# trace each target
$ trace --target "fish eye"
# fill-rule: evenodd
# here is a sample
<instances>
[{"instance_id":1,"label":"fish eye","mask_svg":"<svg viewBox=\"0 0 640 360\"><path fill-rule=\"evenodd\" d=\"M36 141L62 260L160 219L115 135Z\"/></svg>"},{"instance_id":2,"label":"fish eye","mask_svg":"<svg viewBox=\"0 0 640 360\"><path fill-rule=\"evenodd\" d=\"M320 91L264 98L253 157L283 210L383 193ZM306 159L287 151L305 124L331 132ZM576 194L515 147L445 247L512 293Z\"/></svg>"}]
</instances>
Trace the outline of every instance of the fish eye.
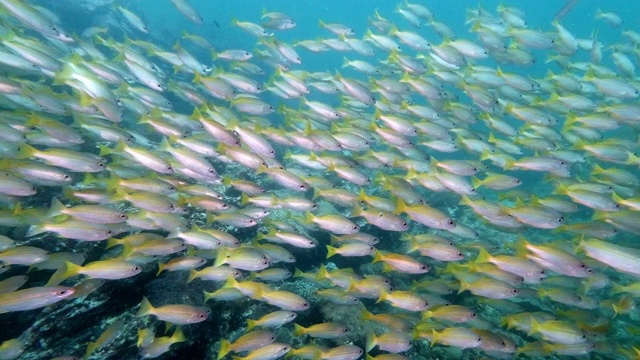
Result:
<instances>
[{"instance_id":1,"label":"fish eye","mask_svg":"<svg viewBox=\"0 0 640 360\"><path fill-rule=\"evenodd\" d=\"M402 227L407 227L408 226L407 222L403 222L402 225Z\"/></svg>"},{"instance_id":2,"label":"fish eye","mask_svg":"<svg viewBox=\"0 0 640 360\"><path fill-rule=\"evenodd\" d=\"M67 180L71 178L70 177L69 175L65 175L64 174L63 179Z\"/></svg>"},{"instance_id":3,"label":"fish eye","mask_svg":"<svg viewBox=\"0 0 640 360\"><path fill-rule=\"evenodd\" d=\"M100 168L104 168L106 166L102 163L98 163L98 167Z\"/></svg>"},{"instance_id":4,"label":"fish eye","mask_svg":"<svg viewBox=\"0 0 640 360\"><path fill-rule=\"evenodd\" d=\"M200 319L207 317L205 316L207 315L202 313L198 315Z\"/></svg>"},{"instance_id":5,"label":"fish eye","mask_svg":"<svg viewBox=\"0 0 640 360\"><path fill-rule=\"evenodd\" d=\"M559 223L562 223L563 221L563 217L561 217L557 219L558 224Z\"/></svg>"},{"instance_id":6,"label":"fish eye","mask_svg":"<svg viewBox=\"0 0 640 360\"><path fill-rule=\"evenodd\" d=\"M141 269L140 266L134 266L133 269L135 271L137 271Z\"/></svg>"},{"instance_id":7,"label":"fish eye","mask_svg":"<svg viewBox=\"0 0 640 360\"><path fill-rule=\"evenodd\" d=\"M450 220L446 223L449 225L454 225L454 221L452 220Z\"/></svg>"},{"instance_id":8,"label":"fish eye","mask_svg":"<svg viewBox=\"0 0 640 360\"><path fill-rule=\"evenodd\" d=\"M120 220L121 219L125 220L129 218L128 217L126 214L120 214L119 218L120 216Z\"/></svg>"},{"instance_id":9,"label":"fish eye","mask_svg":"<svg viewBox=\"0 0 640 360\"><path fill-rule=\"evenodd\" d=\"M423 265L419 268L422 270L426 270L427 268L427 266Z\"/></svg>"},{"instance_id":10,"label":"fish eye","mask_svg":"<svg viewBox=\"0 0 640 360\"><path fill-rule=\"evenodd\" d=\"M512 293L515 294L517 294L518 290L517 292L517 289L513 288L515 289L512 289Z\"/></svg>"},{"instance_id":11,"label":"fish eye","mask_svg":"<svg viewBox=\"0 0 640 360\"><path fill-rule=\"evenodd\" d=\"M358 230L359 229L357 225L355 225L351 228L354 230Z\"/></svg>"},{"instance_id":12,"label":"fish eye","mask_svg":"<svg viewBox=\"0 0 640 360\"><path fill-rule=\"evenodd\" d=\"M475 318L477 315L475 312L473 313L471 313L471 317Z\"/></svg>"},{"instance_id":13,"label":"fish eye","mask_svg":"<svg viewBox=\"0 0 640 360\"><path fill-rule=\"evenodd\" d=\"M55 293L55 294L60 296L65 295L68 293L68 290L61 290Z\"/></svg>"},{"instance_id":14,"label":"fish eye","mask_svg":"<svg viewBox=\"0 0 640 360\"><path fill-rule=\"evenodd\" d=\"M169 204L169 209L173 210L175 207L173 204Z\"/></svg>"},{"instance_id":15,"label":"fish eye","mask_svg":"<svg viewBox=\"0 0 640 360\"><path fill-rule=\"evenodd\" d=\"M111 230L107 230L106 234L110 236L111 235L113 234L113 231Z\"/></svg>"},{"instance_id":16,"label":"fish eye","mask_svg":"<svg viewBox=\"0 0 640 360\"><path fill-rule=\"evenodd\" d=\"M463 257L463 255L460 251L457 255L459 257Z\"/></svg>"},{"instance_id":17,"label":"fish eye","mask_svg":"<svg viewBox=\"0 0 640 360\"><path fill-rule=\"evenodd\" d=\"M173 170L172 166L167 166L166 169L168 171L172 171Z\"/></svg>"}]
</instances>

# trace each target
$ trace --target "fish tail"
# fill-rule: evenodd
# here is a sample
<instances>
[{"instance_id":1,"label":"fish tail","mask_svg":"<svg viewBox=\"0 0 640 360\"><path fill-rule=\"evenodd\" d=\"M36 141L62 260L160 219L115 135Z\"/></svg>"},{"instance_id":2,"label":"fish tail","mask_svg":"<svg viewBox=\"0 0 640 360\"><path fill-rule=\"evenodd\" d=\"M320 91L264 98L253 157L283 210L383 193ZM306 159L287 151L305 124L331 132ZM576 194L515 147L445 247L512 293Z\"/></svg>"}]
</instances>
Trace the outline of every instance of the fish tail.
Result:
<instances>
[{"instance_id":1,"label":"fish tail","mask_svg":"<svg viewBox=\"0 0 640 360\"><path fill-rule=\"evenodd\" d=\"M112 154L115 151L105 145L101 144L99 144L99 156L104 156Z\"/></svg>"},{"instance_id":2,"label":"fish tail","mask_svg":"<svg viewBox=\"0 0 640 360\"><path fill-rule=\"evenodd\" d=\"M375 333L369 332L366 337L366 341L365 346L366 352L368 352L372 350L376 345Z\"/></svg>"},{"instance_id":3,"label":"fish tail","mask_svg":"<svg viewBox=\"0 0 640 360\"><path fill-rule=\"evenodd\" d=\"M310 225L308 224L313 224L314 216L311 212L307 211L305 214L304 221L304 223Z\"/></svg>"},{"instance_id":4,"label":"fish tail","mask_svg":"<svg viewBox=\"0 0 640 360\"><path fill-rule=\"evenodd\" d=\"M46 230L43 225L34 225L30 226L26 234L26 237L30 237L46 232Z\"/></svg>"},{"instance_id":5,"label":"fish tail","mask_svg":"<svg viewBox=\"0 0 640 360\"><path fill-rule=\"evenodd\" d=\"M435 331L437 330L432 329L432 340L430 346L433 347L437 342L439 338L439 333Z\"/></svg>"},{"instance_id":6,"label":"fish tail","mask_svg":"<svg viewBox=\"0 0 640 360\"><path fill-rule=\"evenodd\" d=\"M216 267L220 266L220 265L224 264L224 260L225 260L228 254L228 250L225 249L227 248L220 248L219 250L218 248L218 253L214 262L213 266Z\"/></svg>"},{"instance_id":7,"label":"fish tail","mask_svg":"<svg viewBox=\"0 0 640 360\"><path fill-rule=\"evenodd\" d=\"M373 318L373 314L367 310L367 309L363 307L360 314L360 319L364 321L365 320L370 320Z\"/></svg>"},{"instance_id":8,"label":"fish tail","mask_svg":"<svg viewBox=\"0 0 640 360\"><path fill-rule=\"evenodd\" d=\"M96 342L89 342L89 345L88 343L86 351L83 358L83 359L87 359L93 352L96 348Z\"/></svg>"},{"instance_id":9,"label":"fish tail","mask_svg":"<svg viewBox=\"0 0 640 360\"><path fill-rule=\"evenodd\" d=\"M523 238L521 236L515 244L516 256L522 257L526 256L527 252L526 246L527 248L528 242Z\"/></svg>"},{"instance_id":10,"label":"fish tail","mask_svg":"<svg viewBox=\"0 0 640 360\"><path fill-rule=\"evenodd\" d=\"M158 276L165 270L167 269L165 268L164 264L158 264L158 271L156 275L157 276Z\"/></svg>"},{"instance_id":11,"label":"fish tail","mask_svg":"<svg viewBox=\"0 0 640 360\"><path fill-rule=\"evenodd\" d=\"M326 258L328 259L336 255L336 248L329 245L326 246L327 250L327 254Z\"/></svg>"},{"instance_id":12,"label":"fish tail","mask_svg":"<svg viewBox=\"0 0 640 360\"><path fill-rule=\"evenodd\" d=\"M320 281L323 280L327 279L329 276L328 272L324 264L321 264L316 274L316 279Z\"/></svg>"},{"instance_id":13,"label":"fish tail","mask_svg":"<svg viewBox=\"0 0 640 360\"><path fill-rule=\"evenodd\" d=\"M484 183L480 179L474 176L471 178L471 182L474 189L478 189Z\"/></svg>"},{"instance_id":14,"label":"fish tail","mask_svg":"<svg viewBox=\"0 0 640 360\"><path fill-rule=\"evenodd\" d=\"M539 333L541 329L541 326L534 317L531 317L531 319L530 330L529 335L532 335L536 333Z\"/></svg>"},{"instance_id":15,"label":"fish tail","mask_svg":"<svg viewBox=\"0 0 640 360\"><path fill-rule=\"evenodd\" d=\"M304 334L304 332L305 328L298 324L294 323L294 328L293 335L295 336L299 336Z\"/></svg>"},{"instance_id":16,"label":"fish tail","mask_svg":"<svg viewBox=\"0 0 640 360\"><path fill-rule=\"evenodd\" d=\"M221 342L220 349L219 349L217 358L218 360L222 359L225 355L229 353L230 349L230 343L228 340L224 339Z\"/></svg>"},{"instance_id":17,"label":"fish tail","mask_svg":"<svg viewBox=\"0 0 640 360\"><path fill-rule=\"evenodd\" d=\"M464 280L459 280L460 284L459 288L458 293L459 294L466 290L468 290L470 286L470 283Z\"/></svg>"},{"instance_id":18,"label":"fish tail","mask_svg":"<svg viewBox=\"0 0 640 360\"><path fill-rule=\"evenodd\" d=\"M213 296L212 294L214 294L206 291L207 290L203 290L204 300L205 305Z\"/></svg>"},{"instance_id":19,"label":"fish tail","mask_svg":"<svg viewBox=\"0 0 640 360\"><path fill-rule=\"evenodd\" d=\"M197 279L198 273L195 269L191 269L188 276L187 283L193 281L196 277Z\"/></svg>"},{"instance_id":20,"label":"fish tail","mask_svg":"<svg viewBox=\"0 0 640 360\"><path fill-rule=\"evenodd\" d=\"M388 298L388 293L386 291L382 291L379 297L376 302L377 303L384 301Z\"/></svg>"},{"instance_id":21,"label":"fish tail","mask_svg":"<svg viewBox=\"0 0 640 360\"><path fill-rule=\"evenodd\" d=\"M490 261L491 257L491 256L484 248L480 248L478 256L475 260L474 263L485 263Z\"/></svg>"},{"instance_id":22,"label":"fish tail","mask_svg":"<svg viewBox=\"0 0 640 360\"><path fill-rule=\"evenodd\" d=\"M67 261L65 261L63 265L53 274L47 283L47 286L53 286L57 285L61 283L66 279L78 274L81 267L77 265Z\"/></svg>"},{"instance_id":23,"label":"fish tail","mask_svg":"<svg viewBox=\"0 0 640 360\"><path fill-rule=\"evenodd\" d=\"M25 159L33 157L38 151L38 150L27 144L23 143L18 148L18 153L15 155L15 159Z\"/></svg>"},{"instance_id":24,"label":"fish tail","mask_svg":"<svg viewBox=\"0 0 640 360\"><path fill-rule=\"evenodd\" d=\"M147 298L143 296L143 298L140 304L140 308L138 312L136 313L136 317L140 317L152 314L153 308L152 304L151 304Z\"/></svg>"},{"instance_id":25,"label":"fish tail","mask_svg":"<svg viewBox=\"0 0 640 360\"><path fill-rule=\"evenodd\" d=\"M242 193L241 196L241 205L243 206L247 205L250 201L250 200L249 196L246 193Z\"/></svg>"},{"instance_id":26,"label":"fish tail","mask_svg":"<svg viewBox=\"0 0 640 360\"><path fill-rule=\"evenodd\" d=\"M50 218L53 217L57 216L62 214L62 212L65 207L57 198L53 198L52 197L50 210L48 211L46 216Z\"/></svg>"},{"instance_id":27,"label":"fish tail","mask_svg":"<svg viewBox=\"0 0 640 360\"><path fill-rule=\"evenodd\" d=\"M222 287L223 288L236 288L238 284L238 281L236 280L232 274L229 274L227 278L227 280Z\"/></svg>"},{"instance_id":28,"label":"fish tail","mask_svg":"<svg viewBox=\"0 0 640 360\"><path fill-rule=\"evenodd\" d=\"M400 198L399 197L396 203L396 207L393 213L396 214L400 214L407 210L407 206L404 201Z\"/></svg>"},{"instance_id":29,"label":"fish tail","mask_svg":"<svg viewBox=\"0 0 640 360\"><path fill-rule=\"evenodd\" d=\"M626 291L625 287L617 283L612 283L611 294L613 295L621 293L626 292Z\"/></svg>"},{"instance_id":30,"label":"fish tail","mask_svg":"<svg viewBox=\"0 0 640 360\"><path fill-rule=\"evenodd\" d=\"M374 260L373 258L372 263L375 263L383 261L382 254L380 251L376 250L374 250Z\"/></svg>"},{"instance_id":31,"label":"fish tail","mask_svg":"<svg viewBox=\"0 0 640 360\"><path fill-rule=\"evenodd\" d=\"M180 326L178 326L172 335L171 338L173 341L173 343L182 342L186 341L187 339L182 330Z\"/></svg>"}]
</instances>

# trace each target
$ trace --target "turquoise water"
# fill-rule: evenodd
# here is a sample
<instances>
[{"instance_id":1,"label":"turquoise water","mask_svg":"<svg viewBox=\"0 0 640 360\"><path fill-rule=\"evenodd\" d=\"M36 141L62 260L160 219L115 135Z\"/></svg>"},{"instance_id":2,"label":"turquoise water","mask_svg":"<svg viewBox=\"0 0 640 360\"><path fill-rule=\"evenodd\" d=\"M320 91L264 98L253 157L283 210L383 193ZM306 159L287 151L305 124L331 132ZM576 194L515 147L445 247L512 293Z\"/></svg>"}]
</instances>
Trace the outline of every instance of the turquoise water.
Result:
<instances>
[{"instance_id":1,"label":"turquoise water","mask_svg":"<svg viewBox=\"0 0 640 360\"><path fill-rule=\"evenodd\" d=\"M634 359L638 329L635 302L637 282L638 187L637 94L625 97L593 85L601 78L640 88L634 68L629 75L611 55L623 53L633 66L638 65L638 51L624 31L640 31L628 1L579 1L560 23L580 42L576 52L560 57L555 49L534 49L518 43L496 9L503 6L523 15L527 28L546 33L559 43L558 31L551 23L562 2L449 1L425 2L437 21L453 29L457 39L487 47L476 36L490 25L505 30L497 36L506 48L518 48L533 56L535 64L515 65L498 50L489 50L486 59L469 56L459 65L432 58L433 50L416 51L403 44L401 55L425 65L428 71L408 78L429 81L443 92L442 98L425 98L404 81L401 66L380 46L370 58L352 50L315 53L295 45L302 64L290 64L275 47L268 53L271 38L283 44L337 38L318 21L348 25L361 40L369 30L385 36L371 24L375 12L402 31L418 33L434 46L447 47L454 39L443 39L424 18L415 29L395 9L406 4L383 1L261 2L188 1L204 22L193 24L168 1L129 1L93 7L90 1L22 1L27 10L36 4L60 17L57 24L73 41L59 42L24 20L3 0L3 49L33 64L36 60L10 46L15 41L54 55L50 72L40 65L26 71L2 64L2 83L17 82L22 88L14 94L2 90L0 125L22 134L24 138L3 138L0 170L35 187L37 194L15 195L16 183L2 182L1 234L15 241L2 246L0 281L26 275L26 281L16 288L0 286L0 313L14 294L25 305L19 291L50 285L75 286L92 277L105 283L79 299L66 299L44 308L8 310L0 315L0 359L51 359L60 356L84 356L87 346L116 321L123 322L85 357L95 359L138 359L174 333L176 322L186 338L155 355L162 359L217 359L223 340L232 342L250 332L246 323L278 309L273 291L285 291L290 302L301 297L308 309L296 309L296 320L271 330L277 342L295 351L315 344L324 347L309 359L365 359L365 352L381 359L394 351L409 359L552 358ZM305 273L272 281L257 277L258 256L238 265L240 286L230 279L187 281L193 265L158 274L158 266L188 255L203 257L198 269L235 263L226 257L240 244L216 244L216 250L166 236L195 229L202 228L234 236L245 249L251 249L270 261L269 268ZM267 89L254 95L275 110L267 114L250 114L238 108L243 91L229 80L220 82L236 89L231 100L213 97L186 65L177 70L157 53L174 53L178 43L200 63L214 68L203 81L219 79L225 74L242 74ZM80 215L51 216L51 197L69 206L96 204L128 214L129 220L99 226L92 234L110 230L103 240L87 241L55 233L52 227ZM310 92L287 98L273 91L273 83L284 79L279 70L309 86L314 81L338 87L336 72L373 93L376 105L359 103L348 92L325 94L310 86ZM159 144L174 128L188 140L198 140L224 154L202 155L219 176L195 175L178 170L193 168L194 157L184 160ZM155 65L148 71L169 88L161 93L172 107L160 111L130 89L150 91L127 64L126 51L142 54L139 66ZM86 129L96 124L137 136L125 146L165 160L175 169L165 175ZM37 153L26 153L24 143L45 152L63 148L104 156L105 171L70 171L67 160L57 164ZM376 237L375 252L327 258L327 245L340 247L338 223ZM79 265L112 258L140 268L134 273L105 278L115 264L78 276L53 255L64 252L84 254ZM204 321L169 320L139 312L143 296L155 305L187 305L211 310ZM182 36L186 33L208 40L217 54L230 49L247 50L265 75L246 74ZM261 40L234 25L233 19L260 24L263 12L282 12L297 23L289 30L266 29L273 35ZM51 186L19 171L26 165L16 160L48 164L71 175L72 181ZM545 280L531 281L493 261L478 261L480 248L545 272ZM231 154L234 148L201 127L207 121L217 122L251 156L268 166L253 168ZM495 78L514 73L535 84L536 91L521 91L510 85L490 86L472 78L483 71ZM253 217L252 227L223 222L247 218L238 212L253 207L245 201L272 194L267 217ZM468 194L473 176L483 179L497 175L514 176L522 185L506 190L481 185ZM347 336L299 334L292 323L306 327L329 322L347 326ZM189 191L188 185L203 185L218 193L228 208L211 210L197 200L216 201ZM585 241L593 237L623 248L612 260L590 249ZM311 249L272 238L274 226L314 241ZM438 317L437 310L459 304L476 315L460 322ZM128 87L86 70L91 65L111 65L118 76L130 80ZM49 259L33 260L26 253L18 260L9 253L21 245L47 250ZM209 104L209 112L201 106L202 118L190 117L198 105L180 96L189 87ZM167 212L147 198L139 204L127 197L136 191L185 209ZM204 300L203 294L243 287L245 293L228 300ZM518 116L521 109L533 109L554 117L558 123L532 125L536 116ZM342 65L345 59L366 61L382 73L370 75ZM304 102L316 101L342 113L341 119L329 120ZM585 122L570 123L567 118L602 114L614 129ZM260 195L222 183L224 177L231 182L250 181L266 190ZM553 159L555 169L532 169L518 163L526 159ZM598 9L617 14L625 21L618 28L595 18ZM134 234L157 236L121 246L102 241ZM122 6L139 16L149 33L139 31L116 6ZM62 114L36 103L37 95L50 96L54 104L67 104ZM272 243L296 259L281 263L263 245ZM407 106L427 106L439 114L438 120L417 116ZM168 195L155 197L151 184L159 179L174 186ZM375 224L382 219L406 221L404 231L392 231ZM603 49L599 67L593 63L590 47L595 33ZM352 194L347 200L333 199L320 180ZM459 147L457 152L438 151L424 144L435 139ZM122 112L122 122L112 122L101 107L105 102ZM135 190L111 179L148 180L149 187ZM260 355L240 350L233 355L255 359L280 359L285 353ZM346 134L368 141L365 149L347 149ZM519 131L508 135L486 121L487 115ZM106 200L94 202L73 195L90 188ZM161 123L157 126L142 124L134 106ZM140 346L140 330L155 332L155 342ZM559 75L583 84L579 90L561 86ZM377 80L401 87L399 94L383 92ZM91 44L105 54L104 60L87 53L82 44ZM425 224L435 218L454 221L456 228ZM96 37L80 38L88 27L106 27ZM451 259L442 259L429 252L444 244ZM313 201L316 207L283 209L300 200ZM493 101L484 107L469 93L488 95ZM260 140L275 148L275 155L259 153ZM409 343L385 343L384 334L395 334ZM94 95L91 81L104 85L109 94ZM423 301L413 309L404 297L394 303L393 294ZM354 344L348 354L338 355L328 349ZM288 181L302 181L307 191L293 191ZM360 206L380 218L353 215ZM630 114L618 115L616 108L630 103ZM322 139L340 143L342 148L323 147ZM478 20L472 14L480 8L491 16ZM177 137L170 137L171 148L184 149ZM401 134L405 126L417 126L416 134ZM69 132L82 138L83 144L71 144ZM359 191L381 199L364 202ZM338 300L323 295L321 290L336 291ZM400 116L388 121L373 114L377 108L383 116ZM289 154L313 157L298 163ZM32 117L53 120L49 128L46 121L26 122ZM394 139L411 139L411 145L394 144ZM593 108L579 107L578 100L591 101ZM314 216L334 216L328 221L308 220ZM425 251L421 254L408 248L414 242ZM478 204L480 211L465 203L467 196ZM87 113L71 108L81 100ZM433 135L431 125L443 130L444 136ZM266 349L273 338L251 348ZM491 151L476 150L473 143L489 147ZM481 212L498 208L494 217ZM349 175L370 180L360 184ZM365 319L368 312L384 319ZM416 271L416 266L428 266L429 271ZM488 139L496 135L503 147ZM280 63L278 71L268 61Z\"/></svg>"}]
</instances>

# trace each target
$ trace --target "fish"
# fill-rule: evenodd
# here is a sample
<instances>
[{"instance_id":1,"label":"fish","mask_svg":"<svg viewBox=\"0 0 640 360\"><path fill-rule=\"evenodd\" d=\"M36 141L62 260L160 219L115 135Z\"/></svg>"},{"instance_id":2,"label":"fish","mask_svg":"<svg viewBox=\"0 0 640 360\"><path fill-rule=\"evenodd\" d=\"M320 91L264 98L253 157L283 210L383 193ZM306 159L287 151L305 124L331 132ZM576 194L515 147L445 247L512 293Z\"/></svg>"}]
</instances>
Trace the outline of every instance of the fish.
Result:
<instances>
[{"instance_id":1,"label":"fish","mask_svg":"<svg viewBox=\"0 0 640 360\"><path fill-rule=\"evenodd\" d=\"M232 358L236 360L271 360L279 358L283 356L288 353L292 349L289 345L282 343L273 343L251 352L250 352L245 356L233 356Z\"/></svg>"},{"instance_id":2,"label":"fish","mask_svg":"<svg viewBox=\"0 0 640 360\"><path fill-rule=\"evenodd\" d=\"M211 310L204 307L194 307L194 306L178 304L174 305L166 305L157 307L153 307L144 296L136 316L139 317L153 315L159 319L177 325L193 324L207 320Z\"/></svg>"},{"instance_id":3,"label":"fish","mask_svg":"<svg viewBox=\"0 0 640 360\"><path fill-rule=\"evenodd\" d=\"M4 313L20 311L26 311L36 309L50 305L66 299L74 294L74 289L70 287L58 286L43 286L39 287L33 287L14 291L6 294L0 295L0 313Z\"/></svg>"},{"instance_id":4,"label":"fish","mask_svg":"<svg viewBox=\"0 0 640 360\"><path fill-rule=\"evenodd\" d=\"M68 278L77 275L85 275L94 279L104 279L111 280L127 278L139 274L142 270L141 266L119 259L110 259L108 260L100 260L89 263L83 266L66 261L64 263L52 276L49 281L50 284L58 284Z\"/></svg>"},{"instance_id":5,"label":"fish","mask_svg":"<svg viewBox=\"0 0 640 360\"><path fill-rule=\"evenodd\" d=\"M408 350L413 346L412 342L410 338L404 334L399 333L389 332L390 333L385 333L377 337L374 333L368 335L365 349L370 352L373 348L377 347L381 350L386 351L393 353L398 353L403 352Z\"/></svg>"},{"instance_id":6,"label":"fish","mask_svg":"<svg viewBox=\"0 0 640 360\"><path fill-rule=\"evenodd\" d=\"M192 6L185 0L170 0L173 4L185 17L194 23L200 25L202 24L204 20Z\"/></svg>"},{"instance_id":7,"label":"fish","mask_svg":"<svg viewBox=\"0 0 640 360\"><path fill-rule=\"evenodd\" d=\"M321 353L321 359L332 360L344 359L345 360L352 360L360 358L364 352L362 348L354 345L344 345L326 350Z\"/></svg>"},{"instance_id":8,"label":"fish","mask_svg":"<svg viewBox=\"0 0 640 360\"><path fill-rule=\"evenodd\" d=\"M410 311L422 311L426 309L429 304L428 301L424 300L419 296L410 291L392 291L388 293L383 290L377 302L384 301L389 302L392 306Z\"/></svg>"},{"instance_id":9,"label":"fish","mask_svg":"<svg viewBox=\"0 0 640 360\"><path fill-rule=\"evenodd\" d=\"M218 359L222 359L227 354L232 351L237 353L256 350L273 343L276 339L275 334L268 331L260 330L258 331L250 332L237 339L235 342L231 343L225 340L221 340L220 349L218 353Z\"/></svg>"},{"instance_id":10,"label":"fish","mask_svg":"<svg viewBox=\"0 0 640 360\"><path fill-rule=\"evenodd\" d=\"M120 320L113 323L103 331L99 337L94 341L89 343L85 352L85 358L89 357L96 350L108 345L113 342L122 331L124 324L124 320Z\"/></svg>"},{"instance_id":11,"label":"fish","mask_svg":"<svg viewBox=\"0 0 640 360\"><path fill-rule=\"evenodd\" d=\"M463 349L479 347L483 339L470 329L459 327L449 327L451 328L446 328L439 332L432 330L432 347L435 343L458 347Z\"/></svg>"},{"instance_id":12,"label":"fish","mask_svg":"<svg viewBox=\"0 0 640 360\"><path fill-rule=\"evenodd\" d=\"M586 342L586 335L578 329L574 328L571 324L557 320L552 320L541 323L538 323L535 318L531 318L531 334L535 334L537 333L541 334L544 339L554 343L564 344L568 345L582 343Z\"/></svg>"},{"instance_id":13,"label":"fish","mask_svg":"<svg viewBox=\"0 0 640 360\"><path fill-rule=\"evenodd\" d=\"M631 238L640 232L635 168L640 163L635 127L640 117L634 55L640 36L628 16L613 4L601 10L586 7L590 24L565 21L579 3L570 0L550 24L534 23L537 11L505 3L491 9L484 3L457 14L467 27L444 16L442 4L424 5L403 0L386 9L342 7L348 18L319 18L314 9L281 7L243 16L231 5L228 27L191 0L171 0L153 9L183 21L151 23L151 9L120 4L108 12L85 1L69 12L66 4L36 6L34 1L0 0L3 16L0 89L0 227L0 274L0 310L33 311L57 300L53 286L78 282L67 299L83 298L96 312L96 338L70 338L74 346L94 356L131 345L131 327L98 335L110 324L128 321L88 297L112 298L101 285L139 286L139 296L151 296L147 283L180 285L182 296L199 287L202 292L157 308L143 298L139 316L155 315L140 333L139 356L147 359L188 350L182 326L189 324L189 342L203 344L208 357L225 355L218 348L248 359L272 359L287 355L313 359L356 359L376 347L377 359L427 357L413 339L425 339L446 356L581 355L596 353L603 358L633 352L634 326L613 330L635 307L638 250ZM8 334L0 350L14 354L62 353L46 332L40 332L36 348L30 332ZM68 301L51 309L34 325L58 319L63 328L80 302ZM200 326L236 316L216 339L204 339ZM180 326L172 333L155 335L158 320ZM204 304L210 301L229 301L213 316ZM71 17L86 14L88 28L77 28ZM37 283L33 270L50 277L45 287ZM336 338L339 343L315 345L312 339ZM527 312L524 301L540 307L540 312ZM295 348L277 341L295 336Z\"/></svg>"},{"instance_id":14,"label":"fish","mask_svg":"<svg viewBox=\"0 0 640 360\"><path fill-rule=\"evenodd\" d=\"M257 320L247 319L247 329L250 330L258 326L261 327L278 328L296 319L297 313L291 311L279 310L266 314Z\"/></svg>"},{"instance_id":15,"label":"fish","mask_svg":"<svg viewBox=\"0 0 640 360\"><path fill-rule=\"evenodd\" d=\"M180 328L178 326L171 336L155 337L154 338L152 333L152 340L150 343L143 346L138 346L140 349L140 356L143 358L155 358L169 351L171 346L171 345L182 342L186 341L187 339Z\"/></svg>"},{"instance_id":16,"label":"fish","mask_svg":"<svg viewBox=\"0 0 640 360\"><path fill-rule=\"evenodd\" d=\"M149 31L147 27L140 17L138 15L131 11L119 5L118 9L122 14L129 24L135 28L136 29L144 33L148 33Z\"/></svg>"},{"instance_id":17,"label":"fish","mask_svg":"<svg viewBox=\"0 0 640 360\"><path fill-rule=\"evenodd\" d=\"M400 254L392 253L388 253L380 251L376 251L374 256L373 263L382 262L386 265L391 269L401 272L412 274L420 274L425 273L429 271L429 267L421 263L409 256Z\"/></svg>"}]
</instances>

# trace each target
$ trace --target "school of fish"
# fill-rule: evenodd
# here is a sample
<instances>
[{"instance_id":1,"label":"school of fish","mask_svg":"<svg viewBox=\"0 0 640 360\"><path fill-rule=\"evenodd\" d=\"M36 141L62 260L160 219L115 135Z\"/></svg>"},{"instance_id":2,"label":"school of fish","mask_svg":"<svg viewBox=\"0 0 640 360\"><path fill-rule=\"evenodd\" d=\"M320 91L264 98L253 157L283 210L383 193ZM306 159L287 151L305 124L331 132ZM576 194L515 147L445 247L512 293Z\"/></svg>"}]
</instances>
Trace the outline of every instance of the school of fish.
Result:
<instances>
[{"instance_id":1,"label":"school of fish","mask_svg":"<svg viewBox=\"0 0 640 360\"><path fill-rule=\"evenodd\" d=\"M66 354L40 347L32 337L0 338L0 360L40 351L41 359L124 358L117 352L134 346L140 358L168 357L182 347L207 344L209 357L255 360L290 358L330 360L436 358L500 358L555 356L640 359L635 298L640 297L640 191L638 143L640 34L617 13L597 11L595 24L620 31L625 43L600 42L597 31L582 39L556 19L543 29L529 28L525 12L510 6L466 8L468 32L455 32L421 3L398 2L395 14L371 13L367 33L357 33L347 24L318 20L325 38L289 41L297 22L283 12L265 10L261 18L233 20L230 30L255 36L255 48L217 48L214 40L184 32L172 48L153 43L150 29L137 10L120 5L111 14L124 29L88 28L80 34L67 33L56 12L21 0L1 0L0 93L0 322L19 314L81 307L96 296L124 296L126 280L146 275L200 291L198 300L170 302L154 293L138 298L127 319L105 316L86 326L93 340ZM305 72L305 60L344 55L343 68L324 72ZM196 26L209 26L206 18L184 0L164 1ZM203 338L193 327L223 327L232 309L239 325L220 338ZM523 76L533 65L549 69L545 76Z\"/></svg>"}]
</instances>

